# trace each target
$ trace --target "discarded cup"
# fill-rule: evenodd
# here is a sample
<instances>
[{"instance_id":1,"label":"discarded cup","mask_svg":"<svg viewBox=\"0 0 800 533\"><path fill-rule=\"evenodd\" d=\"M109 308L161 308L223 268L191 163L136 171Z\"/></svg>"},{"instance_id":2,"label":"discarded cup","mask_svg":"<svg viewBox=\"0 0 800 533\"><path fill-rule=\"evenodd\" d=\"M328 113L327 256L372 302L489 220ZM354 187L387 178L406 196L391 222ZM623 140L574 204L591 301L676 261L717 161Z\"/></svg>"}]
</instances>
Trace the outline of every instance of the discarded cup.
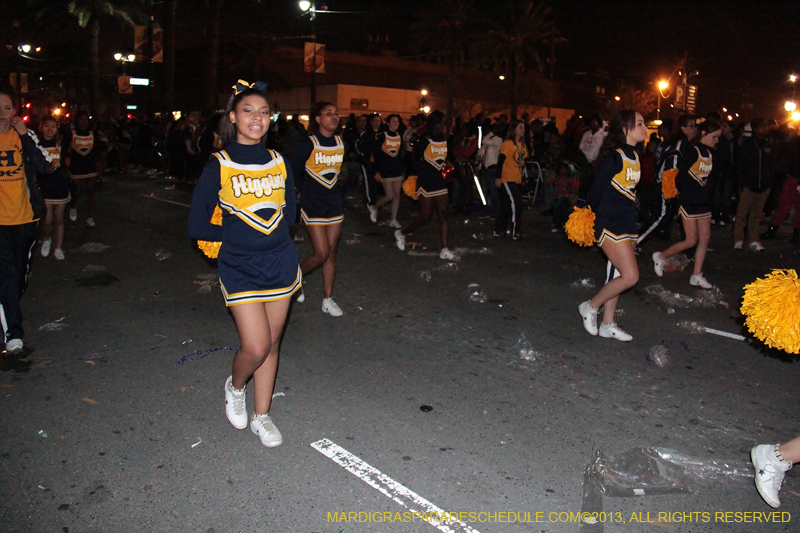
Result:
<instances>
[{"instance_id":1,"label":"discarded cup","mask_svg":"<svg viewBox=\"0 0 800 533\"><path fill-rule=\"evenodd\" d=\"M574 288L595 288L595 283L592 278L584 278L575 281L570 285Z\"/></svg>"},{"instance_id":2,"label":"discarded cup","mask_svg":"<svg viewBox=\"0 0 800 533\"><path fill-rule=\"evenodd\" d=\"M520 359L530 362L535 361L537 353L533 350L532 346L523 333L522 333L517 343L514 347L514 351L518 354Z\"/></svg>"},{"instance_id":3,"label":"discarded cup","mask_svg":"<svg viewBox=\"0 0 800 533\"><path fill-rule=\"evenodd\" d=\"M211 285L207 284L203 284L205 285L201 285L198 290L199 293L209 293L213 290L212 289Z\"/></svg>"},{"instance_id":4,"label":"discarded cup","mask_svg":"<svg viewBox=\"0 0 800 533\"><path fill-rule=\"evenodd\" d=\"M473 283L468 286L469 300L473 302L481 303L485 303L488 299L485 293L482 289L480 285L476 283Z\"/></svg>"},{"instance_id":5,"label":"discarded cup","mask_svg":"<svg viewBox=\"0 0 800 533\"><path fill-rule=\"evenodd\" d=\"M423 280L429 282L430 282L432 278L431 273L430 271L422 271L418 273L418 277Z\"/></svg>"},{"instance_id":6,"label":"discarded cup","mask_svg":"<svg viewBox=\"0 0 800 533\"><path fill-rule=\"evenodd\" d=\"M669 359L668 355L669 351L667 347L661 344L651 347L647 358L658 366L663 368L669 363Z\"/></svg>"}]
</instances>

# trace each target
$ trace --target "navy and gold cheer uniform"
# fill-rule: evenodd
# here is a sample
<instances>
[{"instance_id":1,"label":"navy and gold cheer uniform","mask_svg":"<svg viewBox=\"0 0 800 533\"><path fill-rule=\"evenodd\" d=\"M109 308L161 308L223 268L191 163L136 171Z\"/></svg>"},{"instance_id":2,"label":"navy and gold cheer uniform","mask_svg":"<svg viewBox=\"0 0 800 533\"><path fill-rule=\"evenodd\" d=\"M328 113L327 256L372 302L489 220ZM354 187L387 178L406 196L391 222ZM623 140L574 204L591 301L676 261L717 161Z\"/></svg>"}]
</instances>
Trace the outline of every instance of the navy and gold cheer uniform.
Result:
<instances>
[{"instance_id":1,"label":"navy and gold cheer uniform","mask_svg":"<svg viewBox=\"0 0 800 533\"><path fill-rule=\"evenodd\" d=\"M404 167L402 159L402 137L396 132L386 131L377 136L373 157L376 171L380 174L381 180L385 182L397 181L401 181L403 177Z\"/></svg>"},{"instance_id":2,"label":"navy and gold cheer uniform","mask_svg":"<svg viewBox=\"0 0 800 533\"><path fill-rule=\"evenodd\" d=\"M683 164L676 178L676 186L679 192L680 214L684 219L699 219L711 217L711 209L706 185L712 168L712 155L706 146L700 144L691 148L689 152L683 160Z\"/></svg>"},{"instance_id":3,"label":"navy and gold cheer uniform","mask_svg":"<svg viewBox=\"0 0 800 533\"><path fill-rule=\"evenodd\" d=\"M84 131L73 130L69 151L70 164L69 167L72 179L84 179L97 177L96 152L94 145L95 141L93 132L88 130Z\"/></svg>"},{"instance_id":4,"label":"navy and gold cheer uniform","mask_svg":"<svg viewBox=\"0 0 800 533\"><path fill-rule=\"evenodd\" d=\"M326 137L320 134L313 134L297 148L295 156L291 162L298 184L300 194L301 216L306 225L327 225L343 223L343 197L336 185L346 151L345 145L341 137L337 135Z\"/></svg>"},{"instance_id":5,"label":"navy and gold cheer uniform","mask_svg":"<svg viewBox=\"0 0 800 533\"><path fill-rule=\"evenodd\" d=\"M53 170L46 173L37 175L37 183L47 204L66 204L71 200L71 196L69 188L69 179L66 175L61 165L62 151L61 145L56 138L48 140L41 140L39 143L40 147L46 152L55 167Z\"/></svg>"},{"instance_id":6,"label":"navy and gold cheer uniform","mask_svg":"<svg viewBox=\"0 0 800 533\"><path fill-rule=\"evenodd\" d=\"M223 150L213 153L206 165L195 189L188 224L188 234L195 239L221 243L218 258L219 277L226 306L232 306L246 303L274 301L288 298L300 288L302 278L297 252L287 227L293 223L296 209L293 178L291 170L279 154L260 145L243 145L234 141ZM210 221L218 204L223 213L221 226L212 225Z\"/></svg>"},{"instance_id":7,"label":"navy and gold cheer uniform","mask_svg":"<svg viewBox=\"0 0 800 533\"><path fill-rule=\"evenodd\" d=\"M421 138L414 147L414 162L418 174L417 181L417 194L426 197L433 197L448 194L447 184L443 177L442 172L447 156L447 142L442 138L437 136Z\"/></svg>"},{"instance_id":8,"label":"navy and gold cheer uniform","mask_svg":"<svg viewBox=\"0 0 800 533\"><path fill-rule=\"evenodd\" d=\"M596 244L602 245L607 238L613 242L636 241L638 235L637 214L635 209L636 189L641 173L639 158L633 146L627 145L604 158L600 166L590 196L591 208L596 212L595 227Z\"/></svg>"}]
</instances>

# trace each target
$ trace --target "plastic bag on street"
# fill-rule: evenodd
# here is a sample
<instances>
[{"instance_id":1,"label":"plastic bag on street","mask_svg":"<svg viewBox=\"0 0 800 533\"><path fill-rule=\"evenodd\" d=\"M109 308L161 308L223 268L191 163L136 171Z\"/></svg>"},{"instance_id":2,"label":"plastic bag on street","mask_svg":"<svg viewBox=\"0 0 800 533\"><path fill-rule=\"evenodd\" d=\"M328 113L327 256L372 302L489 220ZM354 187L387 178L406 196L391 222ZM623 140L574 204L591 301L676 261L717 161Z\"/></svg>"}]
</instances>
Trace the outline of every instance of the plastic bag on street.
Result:
<instances>
[{"instance_id":1,"label":"plastic bag on street","mask_svg":"<svg viewBox=\"0 0 800 533\"><path fill-rule=\"evenodd\" d=\"M480 303L485 303L488 299L485 293L482 289L480 285L476 283L473 283L468 286L469 300L473 302Z\"/></svg>"}]
</instances>

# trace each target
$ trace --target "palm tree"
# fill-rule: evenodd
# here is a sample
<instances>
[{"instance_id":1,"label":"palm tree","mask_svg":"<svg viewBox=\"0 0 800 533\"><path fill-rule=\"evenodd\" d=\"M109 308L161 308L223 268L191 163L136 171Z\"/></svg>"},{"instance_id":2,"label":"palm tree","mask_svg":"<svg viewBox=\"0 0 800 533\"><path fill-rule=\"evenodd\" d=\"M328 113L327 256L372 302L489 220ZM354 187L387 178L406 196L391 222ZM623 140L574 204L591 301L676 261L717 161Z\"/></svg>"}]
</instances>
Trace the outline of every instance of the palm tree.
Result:
<instances>
[{"instance_id":1,"label":"palm tree","mask_svg":"<svg viewBox=\"0 0 800 533\"><path fill-rule=\"evenodd\" d=\"M99 41L101 22L106 19L133 25L142 18L139 1L134 0L72 0L66 3L66 11L77 19L80 28L89 28L90 36L91 77L90 92L90 104L92 109L96 109L100 93L100 64ZM47 2L54 7L64 3L62 0L58 2Z\"/></svg>"},{"instance_id":2,"label":"palm tree","mask_svg":"<svg viewBox=\"0 0 800 533\"><path fill-rule=\"evenodd\" d=\"M485 44L495 69L503 68L509 72L511 88L510 103L510 116L516 118L518 107L518 96L519 76L528 70L543 65L537 48L544 42L553 38L553 22L551 8L546 5L543 0L536 2L532 0L508 0L506 6L500 10L501 18L490 21L488 30L485 35Z\"/></svg>"},{"instance_id":3,"label":"palm tree","mask_svg":"<svg viewBox=\"0 0 800 533\"><path fill-rule=\"evenodd\" d=\"M473 0L439 0L432 3L431 7L420 13L417 20L411 27L412 40L419 52L426 53L440 61L447 64L448 70L447 90L448 94L447 115L448 121L453 117L454 111L455 70L456 65L463 66L468 62L469 44L474 38L473 31L477 26L478 17Z\"/></svg>"}]
</instances>

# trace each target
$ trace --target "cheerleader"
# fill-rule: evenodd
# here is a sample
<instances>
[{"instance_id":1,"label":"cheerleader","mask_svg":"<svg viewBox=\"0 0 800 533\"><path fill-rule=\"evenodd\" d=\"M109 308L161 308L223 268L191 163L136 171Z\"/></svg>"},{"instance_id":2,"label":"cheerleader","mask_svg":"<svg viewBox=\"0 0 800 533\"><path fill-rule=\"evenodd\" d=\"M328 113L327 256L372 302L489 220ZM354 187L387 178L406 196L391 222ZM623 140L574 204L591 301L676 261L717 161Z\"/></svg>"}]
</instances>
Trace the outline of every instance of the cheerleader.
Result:
<instances>
[{"instance_id":1,"label":"cheerleader","mask_svg":"<svg viewBox=\"0 0 800 533\"><path fill-rule=\"evenodd\" d=\"M390 210L391 214L390 227L397 229L402 227L396 219L400 201L400 194L403 177L402 144L402 138L398 132L401 117L395 113L387 117L388 130L378 134L373 153L373 158L375 162L375 167L380 176L380 180L386 193L377 200L374 206L368 206L370 214L370 219L373 223L377 222L378 211L381 206L391 202Z\"/></svg>"},{"instance_id":2,"label":"cheerleader","mask_svg":"<svg viewBox=\"0 0 800 533\"><path fill-rule=\"evenodd\" d=\"M435 206L439 218L440 238L441 245L440 258L447 260L457 260L458 256L448 248L449 231L448 218L448 191L447 184L442 175L442 170L447 159L447 143L444 136L445 126L445 115L439 111L434 111L428 116L425 136L419 139L415 145L413 158L415 169L418 173L416 186L420 208L420 212L416 219L405 227L395 231L396 245L401 251L405 251L405 236L428 223Z\"/></svg>"},{"instance_id":3,"label":"cheerleader","mask_svg":"<svg viewBox=\"0 0 800 533\"><path fill-rule=\"evenodd\" d=\"M343 312L332 298L335 278L337 249L341 234L344 208L342 196L336 185L346 151L342 138L334 133L340 124L336 106L328 102L317 102L311 110L309 125L310 136L299 145L292 160L293 171L297 177L302 219L308 231L315 252L301 262L303 277L321 267L323 280L323 292L322 311L333 317L342 316ZM302 302L305 298L302 292L297 301Z\"/></svg>"},{"instance_id":4,"label":"cheerleader","mask_svg":"<svg viewBox=\"0 0 800 533\"><path fill-rule=\"evenodd\" d=\"M292 295L302 284L296 249L288 231L296 210L293 180L291 170L280 154L264 147L270 121L269 106L264 93L266 86L262 81L249 85L240 80L220 122L219 131L222 148L210 157L195 188L187 230L192 238L221 243L218 255L219 276L223 297L233 316L242 343L233 358L232 371L224 386L227 418L236 429L245 429L248 424L245 395L246 382L253 377L254 411L250 421L251 431L258 436L264 446L273 447L282 444L282 437L269 415L278 365L280 341ZM214 223L221 213L221 226Z\"/></svg>"},{"instance_id":5,"label":"cheerleader","mask_svg":"<svg viewBox=\"0 0 800 533\"><path fill-rule=\"evenodd\" d=\"M712 167L712 152L721 135L721 128L715 120L705 120L699 127L699 142L695 145L689 145L684 157L680 158L676 180L680 204L679 213L682 219L686 239L674 244L662 252L655 252L652 257L654 262L654 270L659 277L663 276L666 260L676 254L696 246L693 273L689 280L690 285L708 289L714 287L703 277L702 270L710 239L711 211L708 192L706 186Z\"/></svg>"},{"instance_id":6,"label":"cheerleader","mask_svg":"<svg viewBox=\"0 0 800 533\"><path fill-rule=\"evenodd\" d=\"M65 256L62 249L64 233L64 213L66 204L70 203L69 179L61 168L62 148L58 135L58 124L55 118L47 115L40 123L40 132L42 136L40 146L47 152L50 157L52 164L46 173L42 173L37 176L37 183L45 199L46 215L41 228L42 245L40 252L43 257L47 257L54 245L53 256L58 260L64 260Z\"/></svg>"},{"instance_id":7,"label":"cheerleader","mask_svg":"<svg viewBox=\"0 0 800 533\"><path fill-rule=\"evenodd\" d=\"M85 223L87 227L95 227L94 215L95 211L95 188L98 174L97 170L95 142L94 134L89 128L89 117L87 112L81 110L77 115L75 125L69 147L67 161L70 174L76 188L75 194L70 205L69 218L73 221L77 220L76 202L85 187L87 194L87 200L88 216Z\"/></svg>"},{"instance_id":8,"label":"cheerleader","mask_svg":"<svg viewBox=\"0 0 800 533\"><path fill-rule=\"evenodd\" d=\"M632 110L616 112L610 123L610 131L602 147L596 176L589 198L596 216L594 228L596 241L608 259L606 284L593 298L581 304L578 309L583 321L583 326L589 334L624 341L630 341L634 338L615 324L615 313L619 296L638 282L639 273L634 250L638 233L635 199L636 186L641 175L639 159L634 147L647 138L647 128L641 115ZM598 329L597 318L601 305L603 309L603 321Z\"/></svg>"}]
</instances>

